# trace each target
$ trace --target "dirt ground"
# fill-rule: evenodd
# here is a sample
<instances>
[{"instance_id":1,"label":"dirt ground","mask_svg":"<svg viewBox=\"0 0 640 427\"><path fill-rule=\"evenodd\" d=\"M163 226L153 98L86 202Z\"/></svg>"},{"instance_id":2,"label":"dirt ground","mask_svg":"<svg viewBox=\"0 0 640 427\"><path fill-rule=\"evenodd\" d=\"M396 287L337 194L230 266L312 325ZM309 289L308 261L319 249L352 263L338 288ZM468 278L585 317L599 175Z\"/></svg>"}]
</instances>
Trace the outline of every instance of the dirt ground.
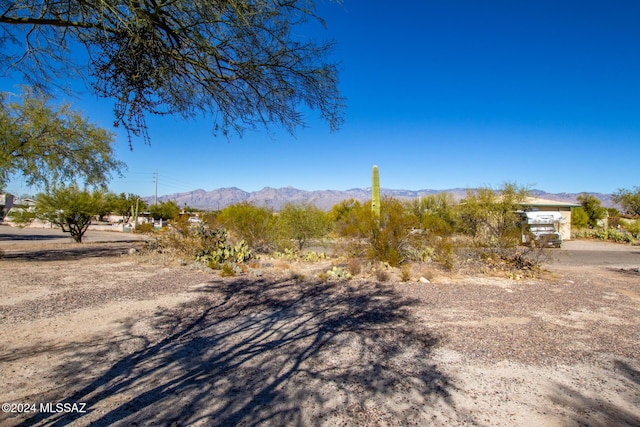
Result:
<instances>
[{"instance_id":1,"label":"dirt ground","mask_svg":"<svg viewBox=\"0 0 640 427\"><path fill-rule=\"evenodd\" d=\"M17 426L155 425L190 426L230 425L393 426L399 425L474 426L640 426L640 265L616 265L617 254L607 263L579 262L576 256L561 251L539 279L512 280L504 277L435 274L430 283L389 281L381 283L357 277L347 282L323 282L315 278L328 264L281 263L263 258L261 268L236 277L222 278L218 273L129 251L137 243L57 244L45 246L37 243L5 249L0 261L0 401L0 425Z\"/></svg>"}]
</instances>

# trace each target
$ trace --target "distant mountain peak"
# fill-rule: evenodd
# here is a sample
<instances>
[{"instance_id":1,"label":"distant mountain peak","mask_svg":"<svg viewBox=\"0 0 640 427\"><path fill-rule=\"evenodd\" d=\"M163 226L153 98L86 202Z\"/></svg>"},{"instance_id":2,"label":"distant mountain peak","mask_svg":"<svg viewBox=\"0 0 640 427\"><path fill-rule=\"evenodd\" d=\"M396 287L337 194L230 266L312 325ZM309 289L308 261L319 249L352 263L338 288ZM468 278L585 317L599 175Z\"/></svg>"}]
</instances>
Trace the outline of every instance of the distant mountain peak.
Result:
<instances>
[{"instance_id":1,"label":"distant mountain peak","mask_svg":"<svg viewBox=\"0 0 640 427\"><path fill-rule=\"evenodd\" d=\"M172 194L158 197L159 201L173 200L180 206L186 205L194 208L210 210L218 210L235 203L248 202L261 206L266 206L278 210L287 203L310 203L324 210L330 210L332 206L344 200L351 199L365 201L371 199L371 188L353 188L346 190L322 190L310 191L298 189L291 186L276 188L266 186L258 191L248 192L236 187L219 188L209 191L199 189L192 191ZM419 190L401 190L384 188L380 190L384 195L404 199L413 199L432 194L449 193L457 200L463 199L467 193L467 189L459 188L444 190L423 189ZM577 197L580 193L548 193L543 190L535 189L531 191L531 195L538 198L563 202L576 203ZM594 193L588 193L597 197L605 207L615 206L610 194ZM153 196L144 198L149 203L153 203Z\"/></svg>"}]
</instances>

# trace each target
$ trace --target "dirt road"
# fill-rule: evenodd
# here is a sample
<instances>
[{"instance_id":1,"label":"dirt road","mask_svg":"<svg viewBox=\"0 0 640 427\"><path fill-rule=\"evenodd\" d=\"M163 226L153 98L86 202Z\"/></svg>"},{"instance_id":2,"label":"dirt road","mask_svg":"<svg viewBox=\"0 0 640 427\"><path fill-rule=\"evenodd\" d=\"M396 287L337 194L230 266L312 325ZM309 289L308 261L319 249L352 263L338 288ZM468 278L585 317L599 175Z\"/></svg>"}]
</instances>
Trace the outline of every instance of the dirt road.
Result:
<instances>
[{"instance_id":1,"label":"dirt road","mask_svg":"<svg viewBox=\"0 0 640 427\"><path fill-rule=\"evenodd\" d=\"M325 283L314 277L329 265L288 263L288 270L273 271L265 259L259 273L227 278L190 266L168 264L163 260L128 254L130 244L115 243L98 245L54 245L45 251L37 247L7 253L0 263L0 371L0 403L8 403L0 424L28 426L235 425L334 425L640 426L640 273L634 272L636 247L616 252L629 252L628 263L586 265L569 256L552 263L542 279L517 281L499 277L436 276L432 282L378 283L358 278L347 282ZM573 253L568 245L560 254Z\"/></svg>"}]
</instances>

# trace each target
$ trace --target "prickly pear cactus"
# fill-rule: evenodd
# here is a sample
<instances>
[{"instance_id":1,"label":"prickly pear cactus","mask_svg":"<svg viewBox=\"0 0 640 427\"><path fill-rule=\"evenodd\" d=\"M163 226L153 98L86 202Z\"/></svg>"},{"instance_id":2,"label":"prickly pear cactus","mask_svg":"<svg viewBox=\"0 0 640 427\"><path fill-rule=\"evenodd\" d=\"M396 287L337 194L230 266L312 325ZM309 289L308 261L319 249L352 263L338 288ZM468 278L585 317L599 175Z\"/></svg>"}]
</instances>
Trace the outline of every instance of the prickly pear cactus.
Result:
<instances>
[{"instance_id":1,"label":"prickly pear cactus","mask_svg":"<svg viewBox=\"0 0 640 427\"><path fill-rule=\"evenodd\" d=\"M243 240L234 246L231 246L227 239L227 234L225 229L209 229L203 228L197 231L203 243L204 250L195 258L211 266L218 266L226 262L231 261L238 263L243 263L253 258L254 256L247 243Z\"/></svg>"}]
</instances>

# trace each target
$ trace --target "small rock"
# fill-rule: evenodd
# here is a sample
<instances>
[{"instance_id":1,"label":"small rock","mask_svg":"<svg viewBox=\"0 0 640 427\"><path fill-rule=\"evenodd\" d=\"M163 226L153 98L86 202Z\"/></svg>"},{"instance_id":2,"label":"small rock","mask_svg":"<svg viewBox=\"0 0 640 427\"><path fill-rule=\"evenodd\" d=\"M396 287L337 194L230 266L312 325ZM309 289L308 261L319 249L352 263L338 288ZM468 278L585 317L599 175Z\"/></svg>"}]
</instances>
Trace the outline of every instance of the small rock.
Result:
<instances>
[{"instance_id":1,"label":"small rock","mask_svg":"<svg viewBox=\"0 0 640 427\"><path fill-rule=\"evenodd\" d=\"M423 277L420 277L419 281L422 283L429 284L430 282L429 280Z\"/></svg>"},{"instance_id":2,"label":"small rock","mask_svg":"<svg viewBox=\"0 0 640 427\"><path fill-rule=\"evenodd\" d=\"M135 248L131 248L128 250L128 254L130 255L134 255L139 251Z\"/></svg>"}]
</instances>

